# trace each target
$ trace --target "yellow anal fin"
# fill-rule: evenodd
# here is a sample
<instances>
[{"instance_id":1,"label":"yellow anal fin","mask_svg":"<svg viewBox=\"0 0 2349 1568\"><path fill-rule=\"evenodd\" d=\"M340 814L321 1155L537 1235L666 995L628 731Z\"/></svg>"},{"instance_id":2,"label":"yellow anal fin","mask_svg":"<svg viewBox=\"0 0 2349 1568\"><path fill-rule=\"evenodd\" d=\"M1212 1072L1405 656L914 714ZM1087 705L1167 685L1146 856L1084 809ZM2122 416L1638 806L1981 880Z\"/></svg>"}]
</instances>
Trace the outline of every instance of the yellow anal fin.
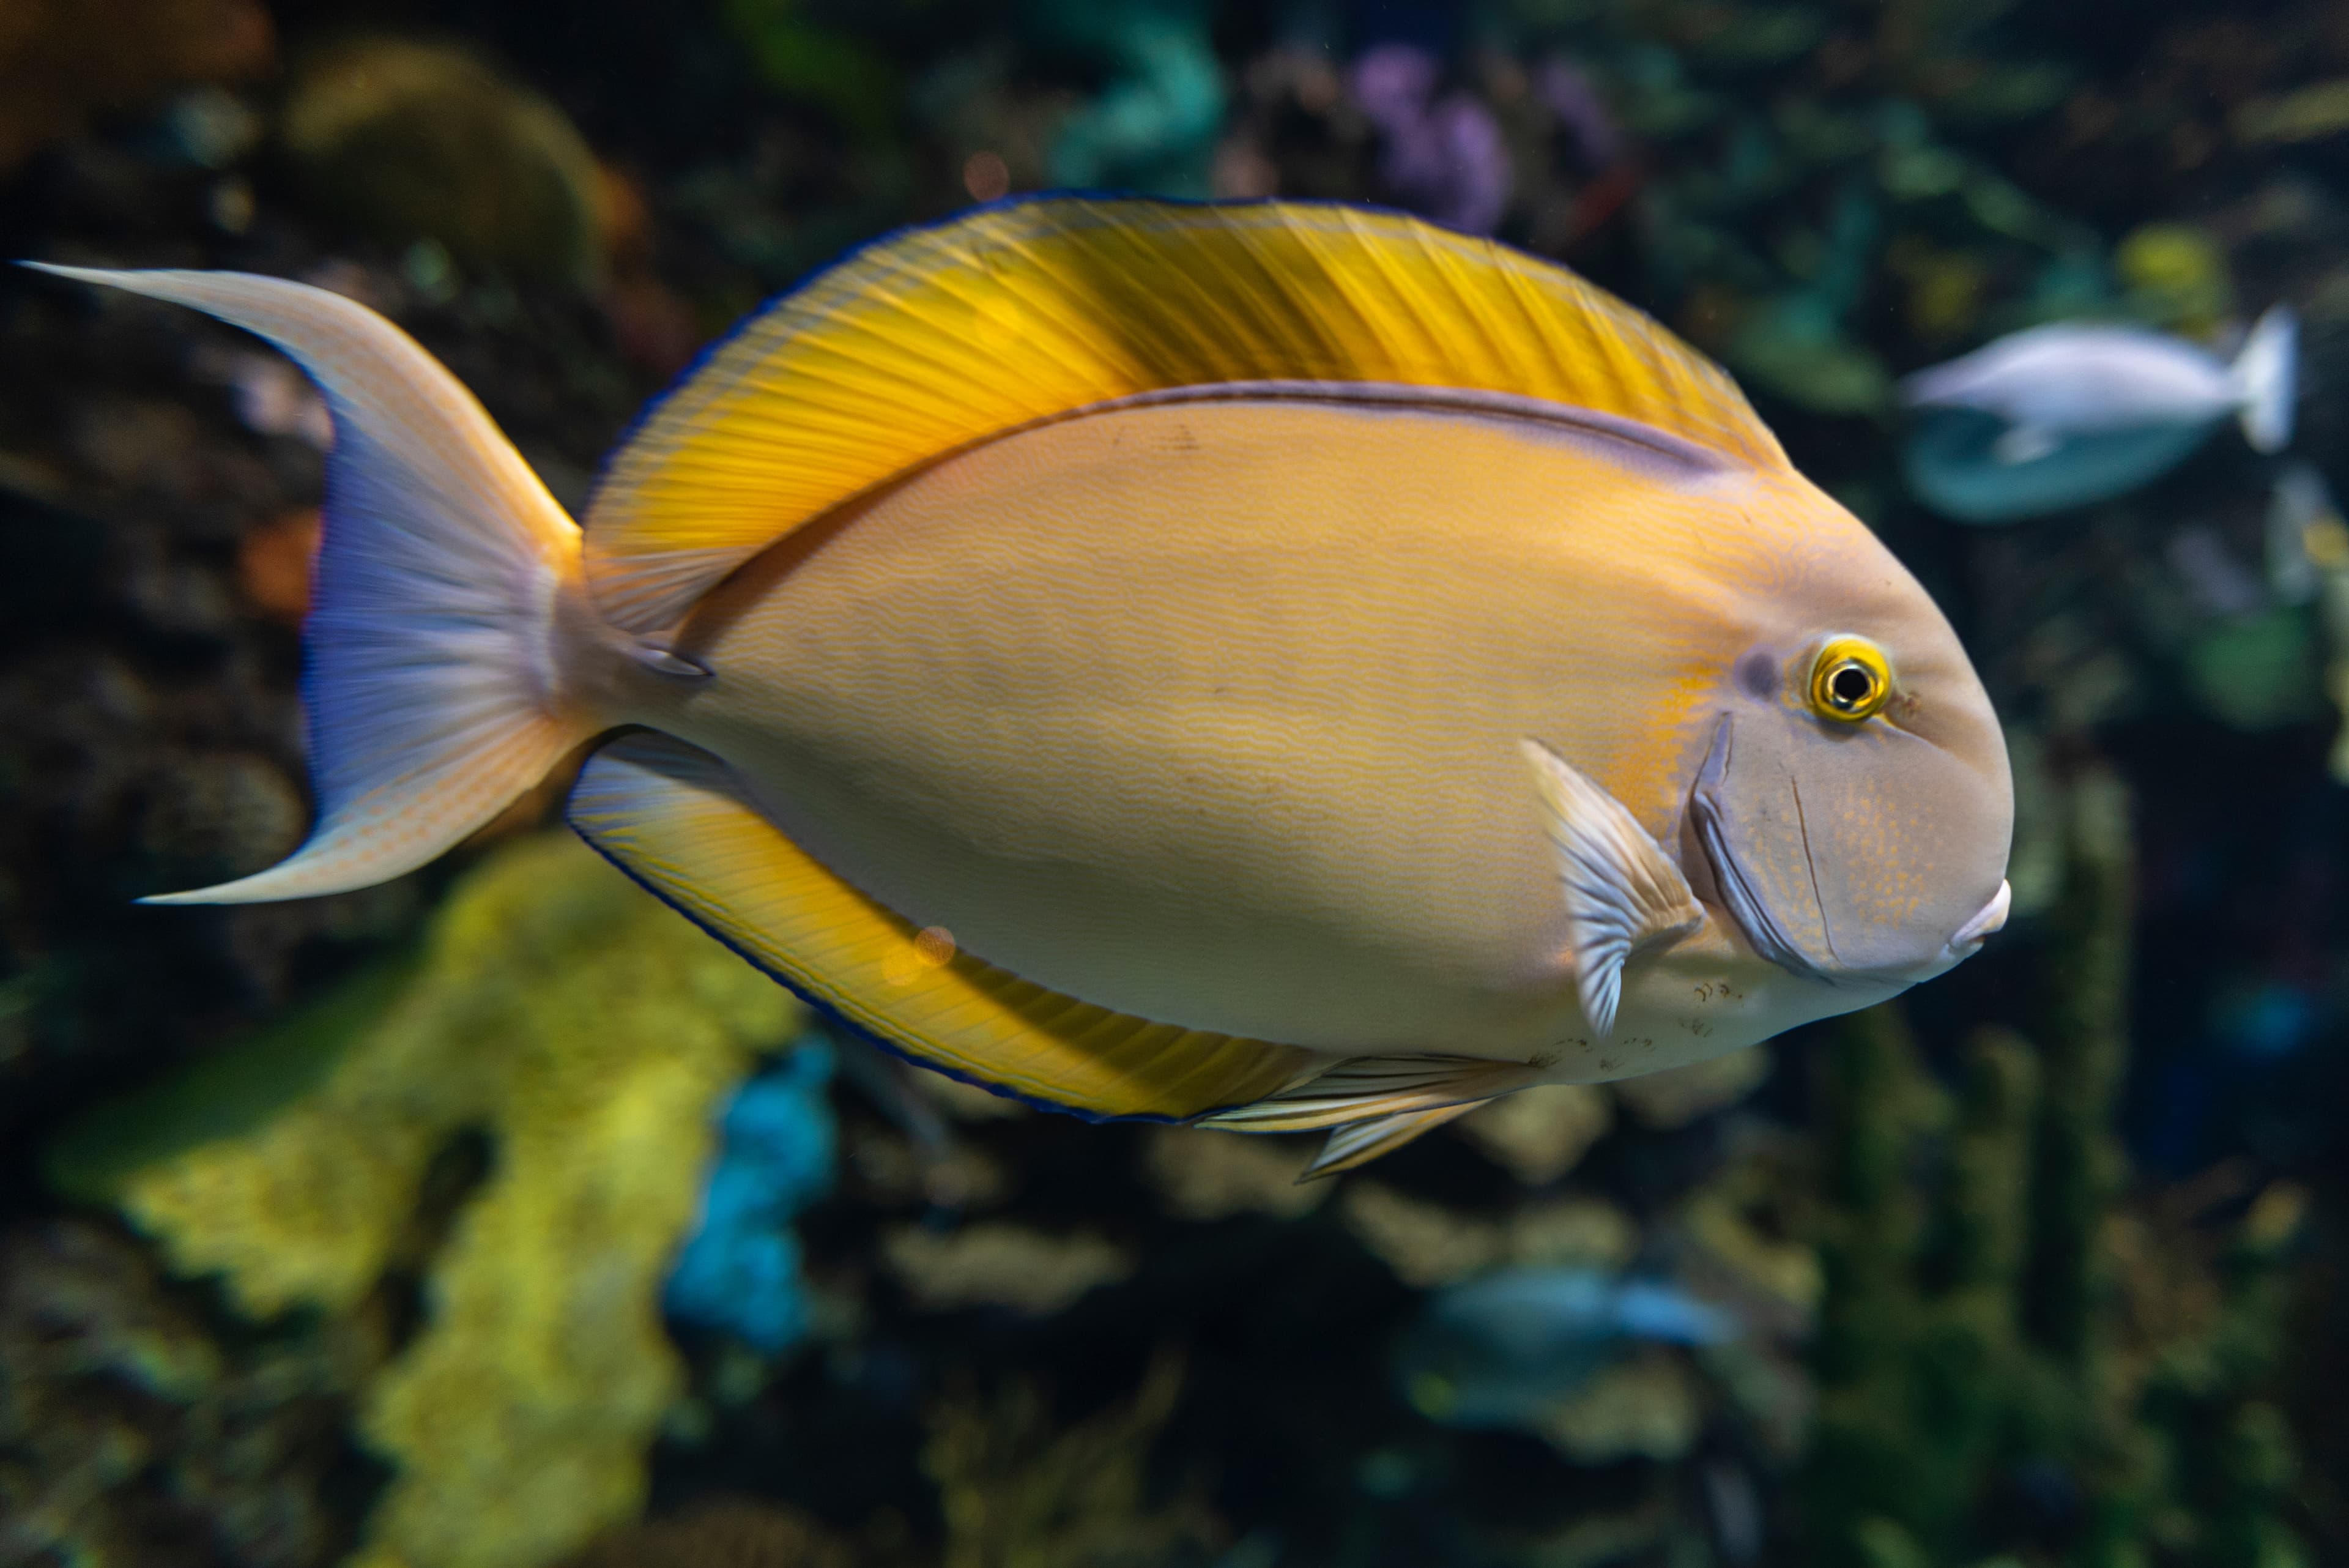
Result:
<instances>
[{"instance_id":1,"label":"yellow anal fin","mask_svg":"<svg viewBox=\"0 0 2349 1568\"><path fill-rule=\"evenodd\" d=\"M1239 1105L1202 1116L1203 1125L1251 1133L1276 1133L1340 1127L1370 1120L1473 1105L1529 1085L1539 1079L1539 1069L1527 1064L1430 1054L1356 1058L1252 1104Z\"/></svg>"},{"instance_id":2,"label":"yellow anal fin","mask_svg":"<svg viewBox=\"0 0 2349 1568\"><path fill-rule=\"evenodd\" d=\"M877 242L750 319L661 405L614 458L587 514L589 586L606 616L637 632L673 626L727 572L788 534L892 477L1011 430L1112 400L1184 389L1267 383L1431 389L1538 400L1659 432L1738 465L1783 468L1785 454L1728 376L1647 317L1555 264L1402 214L1323 203L1193 204L1058 197L988 209Z\"/></svg>"},{"instance_id":3,"label":"yellow anal fin","mask_svg":"<svg viewBox=\"0 0 2349 1568\"><path fill-rule=\"evenodd\" d=\"M592 756L572 794L568 818L584 837L653 891L792 990L914 1061L1005 1094L1088 1116L1184 1119L1276 1094L1309 1077L1328 1059L1299 1048L1130 1017L1046 990L957 950L944 933L919 930L817 864L759 812L732 772L717 757L668 737L639 733L623 738Z\"/></svg>"},{"instance_id":4,"label":"yellow anal fin","mask_svg":"<svg viewBox=\"0 0 2349 1568\"><path fill-rule=\"evenodd\" d=\"M1380 1158L1488 1102L1478 1100L1414 1111L1397 1113L1333 1129L1312 1162L1299 1176L1300 1182L1345 1172Z\"/></svg>"}]
</instances>

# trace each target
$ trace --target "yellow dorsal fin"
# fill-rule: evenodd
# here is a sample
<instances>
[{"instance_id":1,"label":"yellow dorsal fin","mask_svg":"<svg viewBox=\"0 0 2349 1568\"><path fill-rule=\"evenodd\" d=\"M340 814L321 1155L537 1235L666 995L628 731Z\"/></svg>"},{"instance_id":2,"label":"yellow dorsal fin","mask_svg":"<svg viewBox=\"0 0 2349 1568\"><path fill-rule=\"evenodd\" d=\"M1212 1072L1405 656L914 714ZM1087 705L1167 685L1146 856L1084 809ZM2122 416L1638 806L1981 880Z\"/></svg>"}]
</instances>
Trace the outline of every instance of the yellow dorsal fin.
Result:
<instances>
[{"instance_id":1,"label":"yellow dorsal fin","mask_svg":"<svg viewBox=\"0 0 2349 1568\"><path fill-rule=\"evenodd\" d=\"M614 459L586 517L587 579L606 615L638 632L671 626L724 574L796 528L893 476L988 437L1110 400L1180 389L1253 382L1369 383L1527 398L1647 426L1745 465L1784 467L1785 454L1727 376L1643 315L1556 265L1402 214L1332 204L1194 204L1052 197L985 211L875 244L750 319L654 411Z\"/></svg>"},{"instance_id":2,"label":"yellow dorsal fin","mask_svg":"<svg viewBox=\"0 0 2349 1568\"><path fill-rule=\"evenodd\" d=\"M803 853L758 811L721 760L667 736L630 734L592 756L571 796L570 821L585 838L655 892L761 969L893 1049L929 1066L1021 1098L1092 1116L1182 1119L1269 1096L1309 1079L1330 1061L1302 1049L1136 1019L1054 993L957 950L947 933L918 929L862 895Z\"/></svg>"}]
</instances>

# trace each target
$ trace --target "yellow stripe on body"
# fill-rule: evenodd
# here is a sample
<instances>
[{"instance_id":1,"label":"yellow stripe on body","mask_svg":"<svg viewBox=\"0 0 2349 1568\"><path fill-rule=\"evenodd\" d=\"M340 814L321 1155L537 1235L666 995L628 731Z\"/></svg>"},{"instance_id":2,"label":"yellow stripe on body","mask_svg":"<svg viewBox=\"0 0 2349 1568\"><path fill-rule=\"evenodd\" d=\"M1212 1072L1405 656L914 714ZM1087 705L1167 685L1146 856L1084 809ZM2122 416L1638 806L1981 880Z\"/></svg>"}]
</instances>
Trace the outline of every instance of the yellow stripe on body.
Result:
<instances>
[{"instance_id":1,"label":"yellow stripe on body","mask_svg":"<svg viewBox=\"0 0 2349 1568\"><path fill-rule=\"evenodd\" d=\"M603 853L758 966L890 1046L935 1068L1029 1099L1095 1116L1182 1118L1254 1101L1304 1081L1334 1059L1299 1049L1122 1015L1036 986L956 950L947 933L922 930L863 896L802 851L760 814L719 760L667 737L638 733L620 740L591 758L571 799L571 824Z\"/></svg>"},{"instance_id":2,"label":"yellow stripe on body","mask_svg":"<svg viewBox=\"0 0 2349 1568\"><path fill-rule=\"evenodd\" d=\"M1645 317L1557 265L1396 213L1308 204L1189 205L1062 198L989 210L883 242L843 264L750 322L656 411L616 457L587 517L587 576L599 607L618 624L644 632L671 626L726 572L794 529L887 480L992 436L1108 400L1174 389L1269 380L1385 384L1528 397L1640 422L1754 468L1785 469L1785 455L1727 376Z\"/></svg>"}]
</instances>

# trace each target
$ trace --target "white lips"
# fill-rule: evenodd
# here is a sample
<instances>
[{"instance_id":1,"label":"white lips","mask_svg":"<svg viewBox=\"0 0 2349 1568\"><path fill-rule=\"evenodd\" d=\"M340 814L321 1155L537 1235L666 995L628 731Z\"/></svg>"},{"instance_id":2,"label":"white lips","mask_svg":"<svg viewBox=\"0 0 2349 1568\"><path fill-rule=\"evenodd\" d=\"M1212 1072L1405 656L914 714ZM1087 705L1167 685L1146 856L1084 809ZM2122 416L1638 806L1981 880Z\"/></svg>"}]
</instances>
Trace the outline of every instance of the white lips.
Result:
<instances>
[{"instance_id":1,"label":"white lips","mask_svg":"<svg viewBox=\"0 0 2349 1568\"><path fill-rule=\"evenodd\" d=\"M1952 959L1964 958L1978 950L1986 937L2002 929L2008 918L2012 901L2011 888L2002 878L1997 892L1981 911L1967 921L1949 941L1946 950Z\"/></svg>"}]
</instances>

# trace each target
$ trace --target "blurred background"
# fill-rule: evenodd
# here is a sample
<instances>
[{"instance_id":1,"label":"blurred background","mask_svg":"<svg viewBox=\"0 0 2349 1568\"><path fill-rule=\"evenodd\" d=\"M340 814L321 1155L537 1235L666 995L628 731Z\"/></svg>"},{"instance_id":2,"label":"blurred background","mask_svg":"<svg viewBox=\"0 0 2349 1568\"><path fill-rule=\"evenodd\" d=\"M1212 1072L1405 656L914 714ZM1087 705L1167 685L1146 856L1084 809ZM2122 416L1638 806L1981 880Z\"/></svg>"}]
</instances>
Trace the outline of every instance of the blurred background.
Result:
<instances>
[{"instance_id":1,"label":"blurred background","mask_svg":"<svg viewBox=\"0 0 2349 1568\"><path fill-rule=\"evenodd\" d=\"M7 256L109 265L233 267L305 278L384 310L456 370L567 504L638 409L735 318L850 246L976 202L1048 187L1376 201L1566 261L1728 364L1802 467L1873 526L1949 610L2002 711L2018 774L2014 923L1978 959L1895 1004L1673 1075L1517 1096L1340 1180L1294 1185L1312 1143L1040 1116L841 1039L552 827L554 784L447 861L386 888L305 903L161 911L129 900L256 869L291 849L307 825L296 679L329 421L306 381L255 341L192 316L10 271L0 283L0 1563L67 1567L1330 1568L1800 1564L1836 1568L2279 1568L2349 1561L2349 535L2327 485L2349 486L2349 10L2335 0L574 0L561 8L481 0L0 0L0 233ZM2251 317L2280 302L2299 313L2297 439L2271 455L2207 418L2012 462L1984 455L1994 431L1901 409L1900 377L2035 324L2131 321L2227 360Z\"/></svg>"}]
</instances>

